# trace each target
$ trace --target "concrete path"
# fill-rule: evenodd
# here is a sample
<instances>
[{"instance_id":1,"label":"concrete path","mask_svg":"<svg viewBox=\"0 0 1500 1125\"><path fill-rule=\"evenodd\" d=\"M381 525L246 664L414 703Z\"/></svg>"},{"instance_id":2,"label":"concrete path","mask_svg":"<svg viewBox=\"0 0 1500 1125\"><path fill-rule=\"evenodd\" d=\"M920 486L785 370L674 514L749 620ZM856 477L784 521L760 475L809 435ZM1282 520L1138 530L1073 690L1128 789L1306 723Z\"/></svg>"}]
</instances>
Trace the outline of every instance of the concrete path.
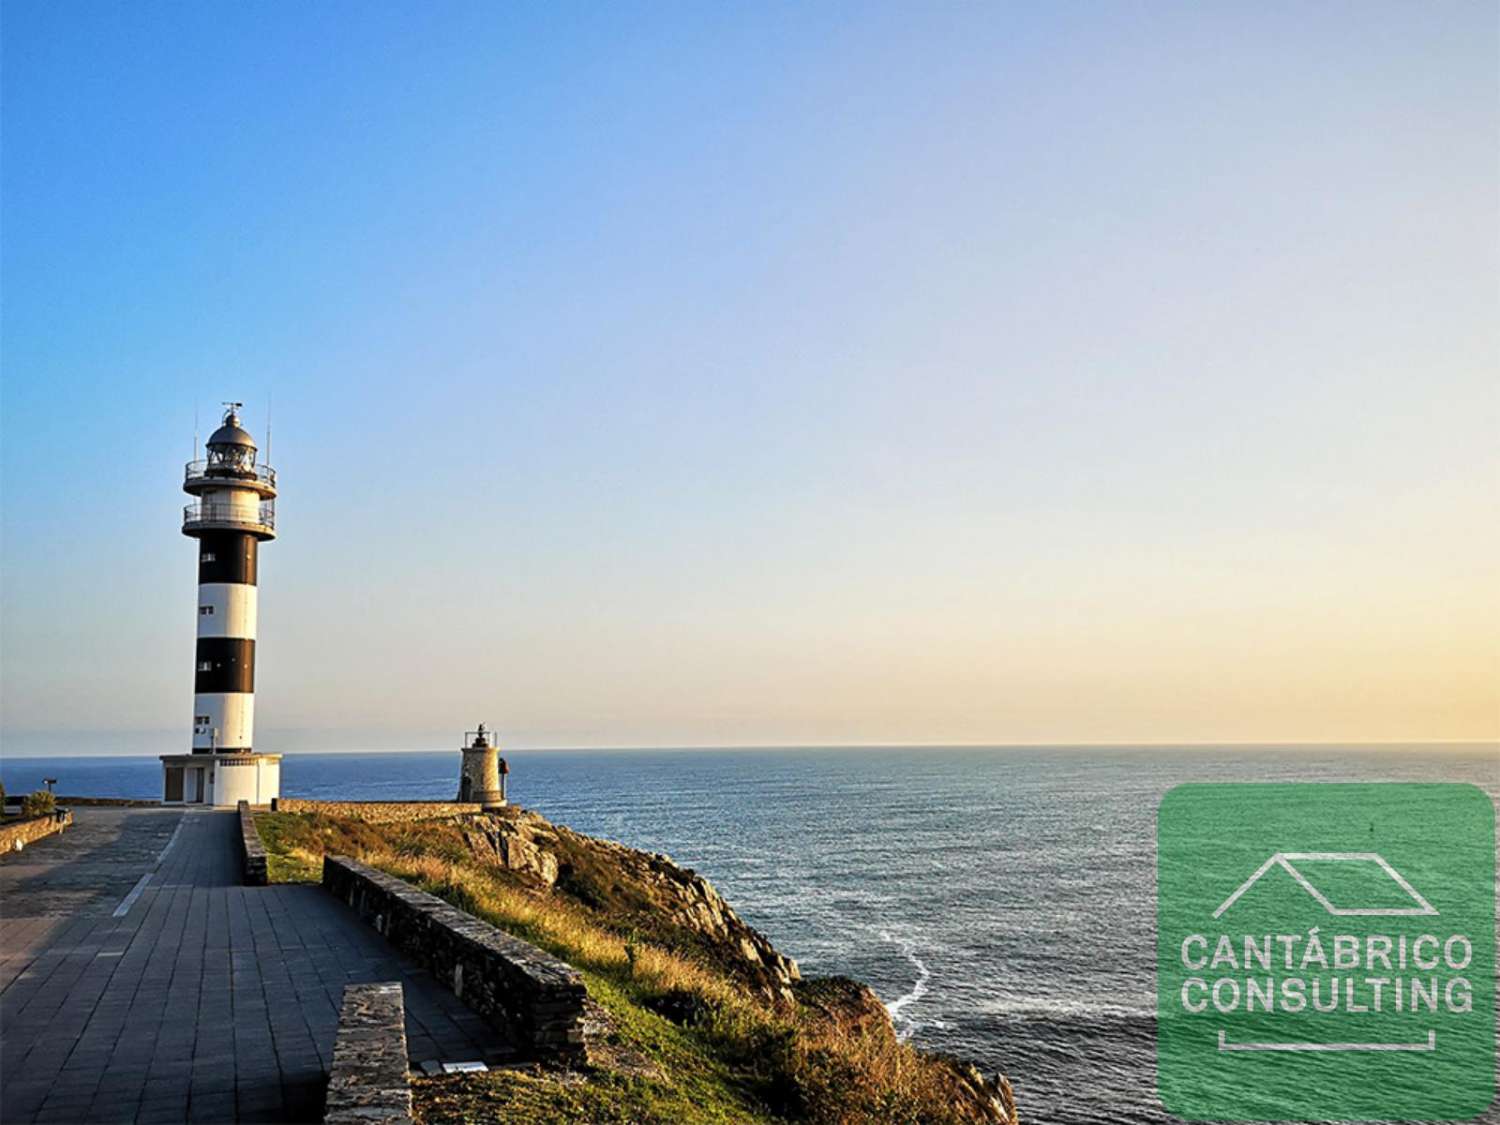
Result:
<instances>
[{"instance_id":1,"label":"concrete path","mask_svg":"<svg viewBox=\"0 0 1500 1125\"><path fill-rule=\"evenodd\" d=\"M9 1125L30 1122L319 1121L342 992L345 983L400 979L404 986L411 1060L502 1061L507 1055L493 1032L447 991L319 888L304 886L240 887L236 814L227 811L79 807L73 827L0 862L0 1120Z\"/></svg>"}]
</instances>

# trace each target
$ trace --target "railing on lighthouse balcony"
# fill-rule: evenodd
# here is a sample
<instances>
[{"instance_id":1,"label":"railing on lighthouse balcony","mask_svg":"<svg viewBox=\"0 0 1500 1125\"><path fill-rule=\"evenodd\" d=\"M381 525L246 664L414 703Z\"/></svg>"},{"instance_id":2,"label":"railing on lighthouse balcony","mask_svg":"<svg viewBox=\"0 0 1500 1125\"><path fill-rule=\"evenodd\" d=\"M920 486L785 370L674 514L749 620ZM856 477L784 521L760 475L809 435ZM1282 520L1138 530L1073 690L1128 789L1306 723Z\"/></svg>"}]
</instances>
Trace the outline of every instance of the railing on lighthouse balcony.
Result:
<instances>
[{"instance_id":1,"label":"railing on lighthouse balcony","mask_svg":"<svg viewBox=\"0 0 1500 1125\"><path fill-rule=\"evenodd\" d=\"M245 531L268 537L275 536L275 500L262 500L252 508L246 505L205 499L193 502L185 506L183 513L183 531L214 530Z\"/></svg>"},{"instance_id":2,"label":"railing on lighthouse balcony","mask_svg":"<svg viewBox=\"0 0 1500 1125\"><path fill-rule=\"evenodd\" d=\"M276 471L267 464L248 465L240 469L231 469L222 464L206 460L194 460L185 465L185 485L201 483L210 484L241 481L250 486L261 485L274 490L276 486Z\"/></svg>"}]
</instances>

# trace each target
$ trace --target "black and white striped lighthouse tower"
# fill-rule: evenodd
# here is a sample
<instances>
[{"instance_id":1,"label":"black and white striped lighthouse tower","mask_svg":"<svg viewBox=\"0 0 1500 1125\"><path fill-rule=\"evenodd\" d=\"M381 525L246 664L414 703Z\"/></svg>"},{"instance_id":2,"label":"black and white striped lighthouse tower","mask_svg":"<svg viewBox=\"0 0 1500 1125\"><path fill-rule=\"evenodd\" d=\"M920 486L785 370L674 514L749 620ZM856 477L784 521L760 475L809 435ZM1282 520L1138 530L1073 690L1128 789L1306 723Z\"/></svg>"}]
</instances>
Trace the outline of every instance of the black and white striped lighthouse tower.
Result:
<instances>
[{"instance_id":1,"label":"black and white striped lighthouse tower","mask_svg":"<svg viewBox=\"0 0 1500 1125\"><path fill-rule=\"evenodd\" d=\"M258 598L257 567L259 544L275 537L276 472L258 461L254 439L240 424L239 403L228 403L221 427L208 439L206 459L187 464L183 488L197 499L185 508L182 531L199 544L194 700L191 754L163 756L165 801L233 806L241 799L264 805L279 794L280 756L253 752L255 658Z\"/></svg>"}]
</instances>

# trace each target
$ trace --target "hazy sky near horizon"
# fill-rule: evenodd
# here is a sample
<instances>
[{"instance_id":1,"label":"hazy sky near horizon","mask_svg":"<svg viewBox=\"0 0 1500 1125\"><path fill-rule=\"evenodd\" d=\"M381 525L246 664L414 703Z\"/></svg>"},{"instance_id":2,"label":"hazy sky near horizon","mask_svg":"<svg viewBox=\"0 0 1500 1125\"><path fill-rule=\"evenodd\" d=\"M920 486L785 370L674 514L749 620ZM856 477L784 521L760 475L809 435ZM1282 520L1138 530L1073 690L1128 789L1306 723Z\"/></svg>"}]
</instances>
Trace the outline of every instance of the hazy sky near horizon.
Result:
<instances>
[{"instance_id":1,"label":"hazy sky near horizon","mask_svg":"<svg viewBox=\"0 0 1500 1125\"><path fill-rule=\"evenodd\" d=\"M257 433L272 402L281 537L262 552L257 724L261 749L445 745L482 718L515 745L1480 739L1500 735L1500 469L1496 7L1491 4L457 4L64 5L8 0L3 9L3 525L0 642L5 750L185 747L191 714L195 552L178 530L195 407L207 434L219 399L240 398Z\"/></svg>"}]
</instances>

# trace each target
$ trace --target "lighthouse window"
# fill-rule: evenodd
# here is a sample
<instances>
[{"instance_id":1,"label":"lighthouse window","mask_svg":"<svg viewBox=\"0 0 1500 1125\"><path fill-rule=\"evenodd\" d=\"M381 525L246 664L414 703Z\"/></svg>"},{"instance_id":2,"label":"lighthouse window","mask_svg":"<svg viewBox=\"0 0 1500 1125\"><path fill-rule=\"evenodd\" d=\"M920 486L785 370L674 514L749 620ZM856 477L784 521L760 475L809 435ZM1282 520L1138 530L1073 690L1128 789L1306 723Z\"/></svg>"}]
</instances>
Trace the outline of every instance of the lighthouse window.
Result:
<instances>
[{"instance_id":1,"label":"lighthouse window","mask_svg":"<svg viewBox=\"0 0 1500 1125\"><path fill-rule=\"evenodd\" d=\"M216 562L216 554L212 552L203 552L200 557L200 562L207 563Z\"/></svg>"},{"instance_id":2,"label":"lighthouse window","mask_svg":"<svg viewBox=\"0 0 1500 1125\"><path fill-rule=\"evenodd\" d=\"M212 661L206 660L199 661L197 667L199 671L207 672L213 669Z\"/></svg>"},{"instance_id":3,"label":"lighthouse window","mask_svg":"<svg viewBox=\"0 0 1500 1125\"><path fill-rule=\"evenodd\" d=\"M214 606L210 605L200 606L200 615L213 615L215 611Z\"/></svg>"}]
</instances>

